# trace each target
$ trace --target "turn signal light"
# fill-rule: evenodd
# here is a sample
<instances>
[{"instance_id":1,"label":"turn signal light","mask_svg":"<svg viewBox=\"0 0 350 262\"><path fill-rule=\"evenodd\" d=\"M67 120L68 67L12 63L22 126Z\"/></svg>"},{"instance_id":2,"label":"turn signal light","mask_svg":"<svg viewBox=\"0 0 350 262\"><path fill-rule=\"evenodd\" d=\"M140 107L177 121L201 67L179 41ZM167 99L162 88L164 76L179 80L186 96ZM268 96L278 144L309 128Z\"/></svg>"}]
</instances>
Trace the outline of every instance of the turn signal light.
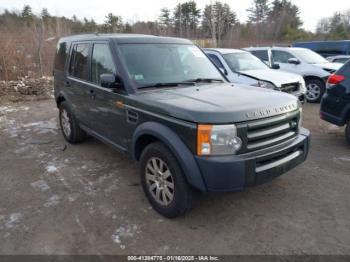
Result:
<instances>
[{"instance_id":1,"label":"turn signal light","mask_svg":"<svg viewBox=\"0 0 350 262\"><path fill-rule=\"evenodd\" d=\"M197 154L200 155L210 155L211 151L211 138L212 126L210 125L198 125L197 132Z\"/></svg>"}]
</instances>

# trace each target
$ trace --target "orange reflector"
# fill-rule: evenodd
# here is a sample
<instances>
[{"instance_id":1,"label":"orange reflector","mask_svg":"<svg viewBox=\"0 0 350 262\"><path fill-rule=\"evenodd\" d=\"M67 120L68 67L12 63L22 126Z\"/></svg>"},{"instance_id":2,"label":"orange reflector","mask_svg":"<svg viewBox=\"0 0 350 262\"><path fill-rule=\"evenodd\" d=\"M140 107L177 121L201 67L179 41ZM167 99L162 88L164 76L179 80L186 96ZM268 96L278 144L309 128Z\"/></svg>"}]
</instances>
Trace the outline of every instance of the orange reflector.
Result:
<instances>
[{"instance_id":1,"label":"orange reflector","mask_svg":"<svg viewBox=\"0 0 350 262\"><path fill-rule=\"evenodd\" d=\"M211 150L211 138L212 126L210 125L198 125L197 130L197 155L209 155ZM204 148L207 148L207 152L203 152Z\"/></svg>"}]
</instances>

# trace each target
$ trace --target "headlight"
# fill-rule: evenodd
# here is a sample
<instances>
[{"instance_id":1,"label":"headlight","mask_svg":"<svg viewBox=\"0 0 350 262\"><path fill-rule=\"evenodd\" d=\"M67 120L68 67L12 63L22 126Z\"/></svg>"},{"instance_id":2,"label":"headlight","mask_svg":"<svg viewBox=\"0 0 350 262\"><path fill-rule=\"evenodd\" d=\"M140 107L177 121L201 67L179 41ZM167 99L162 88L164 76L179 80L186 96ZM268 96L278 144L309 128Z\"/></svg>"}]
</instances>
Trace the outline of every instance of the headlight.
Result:
<instances>
[{"instance_id":1,"label":"headlight","mask_svg":"<svg viewBox=\"0 0 350 262\"><path fill-rule=\"evenodd\" d=\"M239 149L240 149L242 145L242 141L237 135L237 130L235 125L198 125L197 134L197 155L225 155L236 154Z\"/></svg>"},{"instance_id":2,"label":"headlight","mask_svg":"<svg viewBox=\"0 0 350 262\"><path fill-rule=\"evenodd\" d=\"M258 82L259 86L260 87L268 89L272 89L275 90L276 88L276 86L269 82L259 80Z\"/></svg>"},{"instance_id":3,"label":"headlight","mask_svg":"<svg viewBox=\"0 0 350 262\"><path fill-rule=\"evenodd\" d=\"M301 93L306 94L307 90L306 91L306 86L305 82L303 78L301 78L299 84L300 82L300 89Z\"/></svg>"},{"instance_id":4,"label":"headlight","mask_svg":"<svg viewBox=\"0 0 350 262\"><path fill-rule=\"evenodd\" d=\"M303 112L301 107L299 108L300 114L299 121L298 125L299 129L302 128L303 116Z\"/></svg>"}]
</instances>

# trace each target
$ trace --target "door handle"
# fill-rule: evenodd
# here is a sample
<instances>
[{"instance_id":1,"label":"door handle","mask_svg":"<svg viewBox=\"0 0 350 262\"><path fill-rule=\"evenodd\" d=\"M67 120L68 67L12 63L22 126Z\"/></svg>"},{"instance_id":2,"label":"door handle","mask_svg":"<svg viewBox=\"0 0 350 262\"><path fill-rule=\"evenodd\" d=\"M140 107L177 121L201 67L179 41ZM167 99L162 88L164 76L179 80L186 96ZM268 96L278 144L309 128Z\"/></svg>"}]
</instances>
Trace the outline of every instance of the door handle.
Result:
<instances>
[{"instance_id":1,"label":"door handle","mask_svg":"<svg viewBox=\"0 0 350 262\"><path fill-rule=\"evenodd\" d=\"M96 94L94 90L90 90L89 93L90 93L90 97L93 99L97 98L96 97Z\"/></svg>"},{"instance_id":2,"label":"door handle","mask_svg":"<svg viewBox=\"0 0 350 262\"><path fill-rule=\"evenodd\" d=\"M72 86L71 85L71 82L67 80L65 82L65 86L68 87Z\"/></svg>"}]
</instances>

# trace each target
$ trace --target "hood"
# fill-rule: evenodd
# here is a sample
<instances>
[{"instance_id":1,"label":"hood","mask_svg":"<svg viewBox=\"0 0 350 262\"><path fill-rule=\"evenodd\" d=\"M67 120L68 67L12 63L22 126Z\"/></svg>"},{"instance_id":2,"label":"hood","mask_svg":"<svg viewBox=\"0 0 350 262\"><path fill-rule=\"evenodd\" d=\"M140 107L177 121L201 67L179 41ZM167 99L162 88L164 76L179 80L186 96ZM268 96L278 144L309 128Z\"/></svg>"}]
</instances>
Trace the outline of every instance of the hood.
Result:
<instances>
[{"instance_id":1,"label":"hood","mask_svg":"<svg viewBox=\"0 0 350 262\"><path fill-rule=\"evenodd\" d=\"M312 64L314 65L322 68L325 69L337 71L339 69L343 66L341 63L321 63L319 64Z\"/></svg>"},{"instance_id":2,"label":"hood","mask_svg":"<svg viewBox=\"0 0 350 262\"><path fill-rule=\"evenodd\" d=\"M295 110L299 107L298 100L294 96L283 93L251 86L241 85L234 85L227 83L219 83L215 84L199 84L198 86L171 88L163 89L147 90L131 95L130 105L153 113L165 115L191 122L213 124L234 123L269 117L272 116Z\"/></svg>"},{"instance_id":3,"label":"hood","mask_svg":"<svg viewBox=\"0 0 350 262\"><path fill-rule=\"evenodd\" d=\"M250 76L259 80L262 80L272 82L275 86L280 87L284 84L288 84L298 82L302 81L301 80L301 76L291 73L269 69L262 69L258 70L253 70L241 71L240 73L244 74L245 75Z\"/></svg>"}]
</instances>

